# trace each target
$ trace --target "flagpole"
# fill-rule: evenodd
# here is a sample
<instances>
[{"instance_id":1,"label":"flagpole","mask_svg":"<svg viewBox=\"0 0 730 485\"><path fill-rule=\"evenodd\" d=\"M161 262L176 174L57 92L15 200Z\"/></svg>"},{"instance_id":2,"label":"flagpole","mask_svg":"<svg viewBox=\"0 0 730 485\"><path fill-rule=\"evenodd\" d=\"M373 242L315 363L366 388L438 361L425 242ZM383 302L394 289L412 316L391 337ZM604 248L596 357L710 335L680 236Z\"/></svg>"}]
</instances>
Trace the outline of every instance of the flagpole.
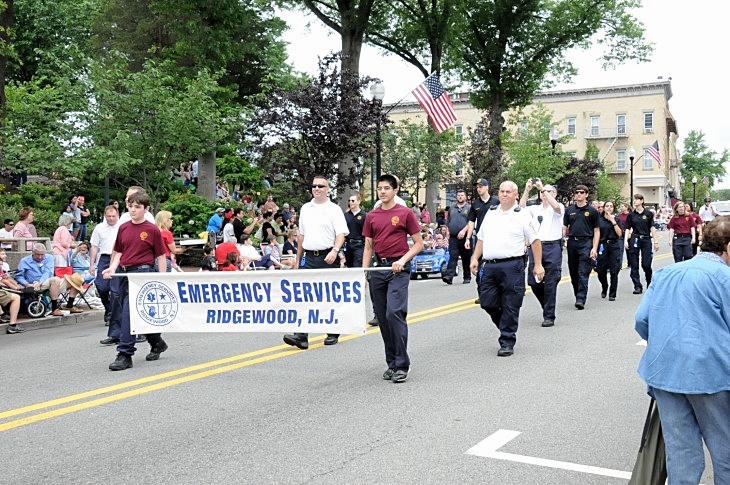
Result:
<instances>
[{"instance_id":1,"label":"flagpole","mask_svg":"<svg viewBox=\"0 0 730 485\"><path fill-rule=\"evenodd\" d=\"M406 95L403 97L397 102L389 107L389 108L384 114L386 115L391 111L402 103L406 98L407 97L411 95L413 91L413 89L408 91ZM415 87L413 88L415 89L429 79L435 74L437 74L437 71L435 71L432 73Z\"/></svg>"}]
</instances>

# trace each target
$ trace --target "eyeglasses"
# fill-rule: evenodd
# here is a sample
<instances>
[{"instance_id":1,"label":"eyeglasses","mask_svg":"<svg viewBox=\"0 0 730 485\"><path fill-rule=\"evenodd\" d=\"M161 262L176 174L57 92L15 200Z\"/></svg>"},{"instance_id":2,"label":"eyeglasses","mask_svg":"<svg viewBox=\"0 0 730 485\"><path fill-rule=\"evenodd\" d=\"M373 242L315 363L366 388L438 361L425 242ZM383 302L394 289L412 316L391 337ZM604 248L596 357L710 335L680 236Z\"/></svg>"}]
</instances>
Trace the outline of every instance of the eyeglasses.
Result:
<instances>
[{"instance_id":1,"label":"eyeglasses","mask_svg":"<svg viewBox=\"0 0 730 485\"><path fill-rule=\"evenodd\" d=\"M586 194L587 192L583 190L578 190L574 191L574 194Z\"/></svg>"},{"instance_id":2,"label":"eyeglasses","mask_svg":"<svg viewBox=\"0 0 730 485\"><path fill-rule=\"evenodd\" d=\"M317 188L318 189L322 189L327 188L327 185L317 184L312 184L311 188L313 189Z\"/></svg>"},{"instance_id":3,"label":"eyeglasses","mask_svg":"<svg viewBox=\"0 0 730 485\"><path fill-rule=\"evenodd\" d=\"M358 201L354 200L350 199L352 200L349 200L350 203L354 203Z\"/></svg>"},{"instance_id":4,"label":"eyeglasses","mask_svg":"<svg viewBox=\"0 0 730 485\"><path fill-rule=\"evenodd\" d=\"M11 223L4 224L10 226L14 226L14 223L11 222Z\"/></svg>"}]
</instances>

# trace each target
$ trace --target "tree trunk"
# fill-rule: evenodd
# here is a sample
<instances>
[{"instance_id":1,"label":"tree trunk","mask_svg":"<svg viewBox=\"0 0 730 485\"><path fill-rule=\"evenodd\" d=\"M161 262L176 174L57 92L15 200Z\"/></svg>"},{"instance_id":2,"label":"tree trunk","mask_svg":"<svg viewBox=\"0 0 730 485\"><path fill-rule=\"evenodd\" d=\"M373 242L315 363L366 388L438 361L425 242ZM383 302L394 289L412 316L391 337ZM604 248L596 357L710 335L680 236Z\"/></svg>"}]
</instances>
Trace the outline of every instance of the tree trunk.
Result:
<instances>
[{"instance_id":1,"label":"tree trunk","mask_svg":"<svg viewBox=\"0 0 730 485\"><path fill-rule=\"evenodd\" d=\"M198 179L198 186L196 189L196 194L211 202L216 201L216 151L199 156Z\"/></svg>"},{"instance_id":2,"label":"tree trunk","mask_svg":"<svg viewBox=\"0 0 730 485\"><path fill-rule=\"evenodd\" d=\"M362 46L362 34L363 33L343 28L341 38L342 51L341 70L341 74L348 73L359 78L359 64ZM355 175L355 179L361 178L356 175L362 171L362 167L358 166L357 161L357 154L348 154L339 161L339 172L347 177L351 174ZM335 202L345 211L348 207L348 202L349 196L355 192L356 188L338 183ZM349 93L353 96L359 96L361 93Z\"/></svg>"}]
</instances>

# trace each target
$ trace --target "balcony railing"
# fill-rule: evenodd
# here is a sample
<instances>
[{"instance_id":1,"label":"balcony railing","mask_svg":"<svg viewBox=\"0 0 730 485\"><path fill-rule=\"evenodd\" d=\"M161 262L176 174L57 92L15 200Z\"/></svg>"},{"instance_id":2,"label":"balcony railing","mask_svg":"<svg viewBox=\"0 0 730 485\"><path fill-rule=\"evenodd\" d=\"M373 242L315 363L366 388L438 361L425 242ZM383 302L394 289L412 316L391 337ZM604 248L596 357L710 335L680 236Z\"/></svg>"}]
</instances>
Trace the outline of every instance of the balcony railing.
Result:
<instances>
[{"instance_id":1,"label":"balcony railing","mask_svg":"<svg viewBox=\"0 0 730 485\"><path fill-rule=\"evenodd\" d=\"M590 128L585 131L584 135L586 139L593 139L622 138L628 138L626 127L622 126L621 127L609 128Z\"/></svg>"}]
</instances>

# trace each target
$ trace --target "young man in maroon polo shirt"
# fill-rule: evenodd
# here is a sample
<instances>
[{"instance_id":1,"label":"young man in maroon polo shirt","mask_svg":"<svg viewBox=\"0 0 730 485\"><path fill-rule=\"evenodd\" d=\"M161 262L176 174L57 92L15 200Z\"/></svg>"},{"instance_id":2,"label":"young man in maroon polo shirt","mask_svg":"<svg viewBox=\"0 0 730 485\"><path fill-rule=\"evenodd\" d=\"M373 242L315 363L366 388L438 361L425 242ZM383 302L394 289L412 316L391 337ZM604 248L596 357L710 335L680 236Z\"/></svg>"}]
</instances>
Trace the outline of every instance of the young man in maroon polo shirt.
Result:
<instances>
[{"instance_id":1,"label":"young man in maroon polo shirt","mask_svg":"<svg viewBox=\"0 0 730 485\"><path fill-rule=\"evenodd\" d=\"M385 347L386 362L388 367L382 378L397 383L403 382L407 379L410 368L410 361L407 352L408 327L406 322L410 273L410 260L422 250L423 242L420 231L420 225L412 210L394 202L399 182L393 175L385 174L379 177L377 183L378 197L382 204L368 213L362 231L365 241L363 256L363 268L368 268L373 260L380 266L390 267L390 271L368 271L370 291ZM410 234L414 246L409 247L407 238Z\"/></svg>"},{"instance_id":2,"label":"young man in maroon polo shirt","mask_svg":"<svg viewBox=\"0 0 730 485\"><path fill-rule=\"evenodd\" d=\"M131 220L122 224L119 228L109 267L102 272L103 278L109 279L118 271L125 274L154 272L155 259L160 272L166 272L165 244L160 231L156 225L145 220L145 213L150 206L150 197L145 192L135 192L127 195L127 206ZM131 335L130 326L129 289L127 277L122 277L119 286L119 297L122 303L121 330L117 359L108 367L113 371L124 370L133 366L132 356L135 352L135 337ZM158 332L157 334L147 334L147 340L151 346L151 350L145 359L149 361L157 360L168 347Z\"/></svg>"}]
</instances>

